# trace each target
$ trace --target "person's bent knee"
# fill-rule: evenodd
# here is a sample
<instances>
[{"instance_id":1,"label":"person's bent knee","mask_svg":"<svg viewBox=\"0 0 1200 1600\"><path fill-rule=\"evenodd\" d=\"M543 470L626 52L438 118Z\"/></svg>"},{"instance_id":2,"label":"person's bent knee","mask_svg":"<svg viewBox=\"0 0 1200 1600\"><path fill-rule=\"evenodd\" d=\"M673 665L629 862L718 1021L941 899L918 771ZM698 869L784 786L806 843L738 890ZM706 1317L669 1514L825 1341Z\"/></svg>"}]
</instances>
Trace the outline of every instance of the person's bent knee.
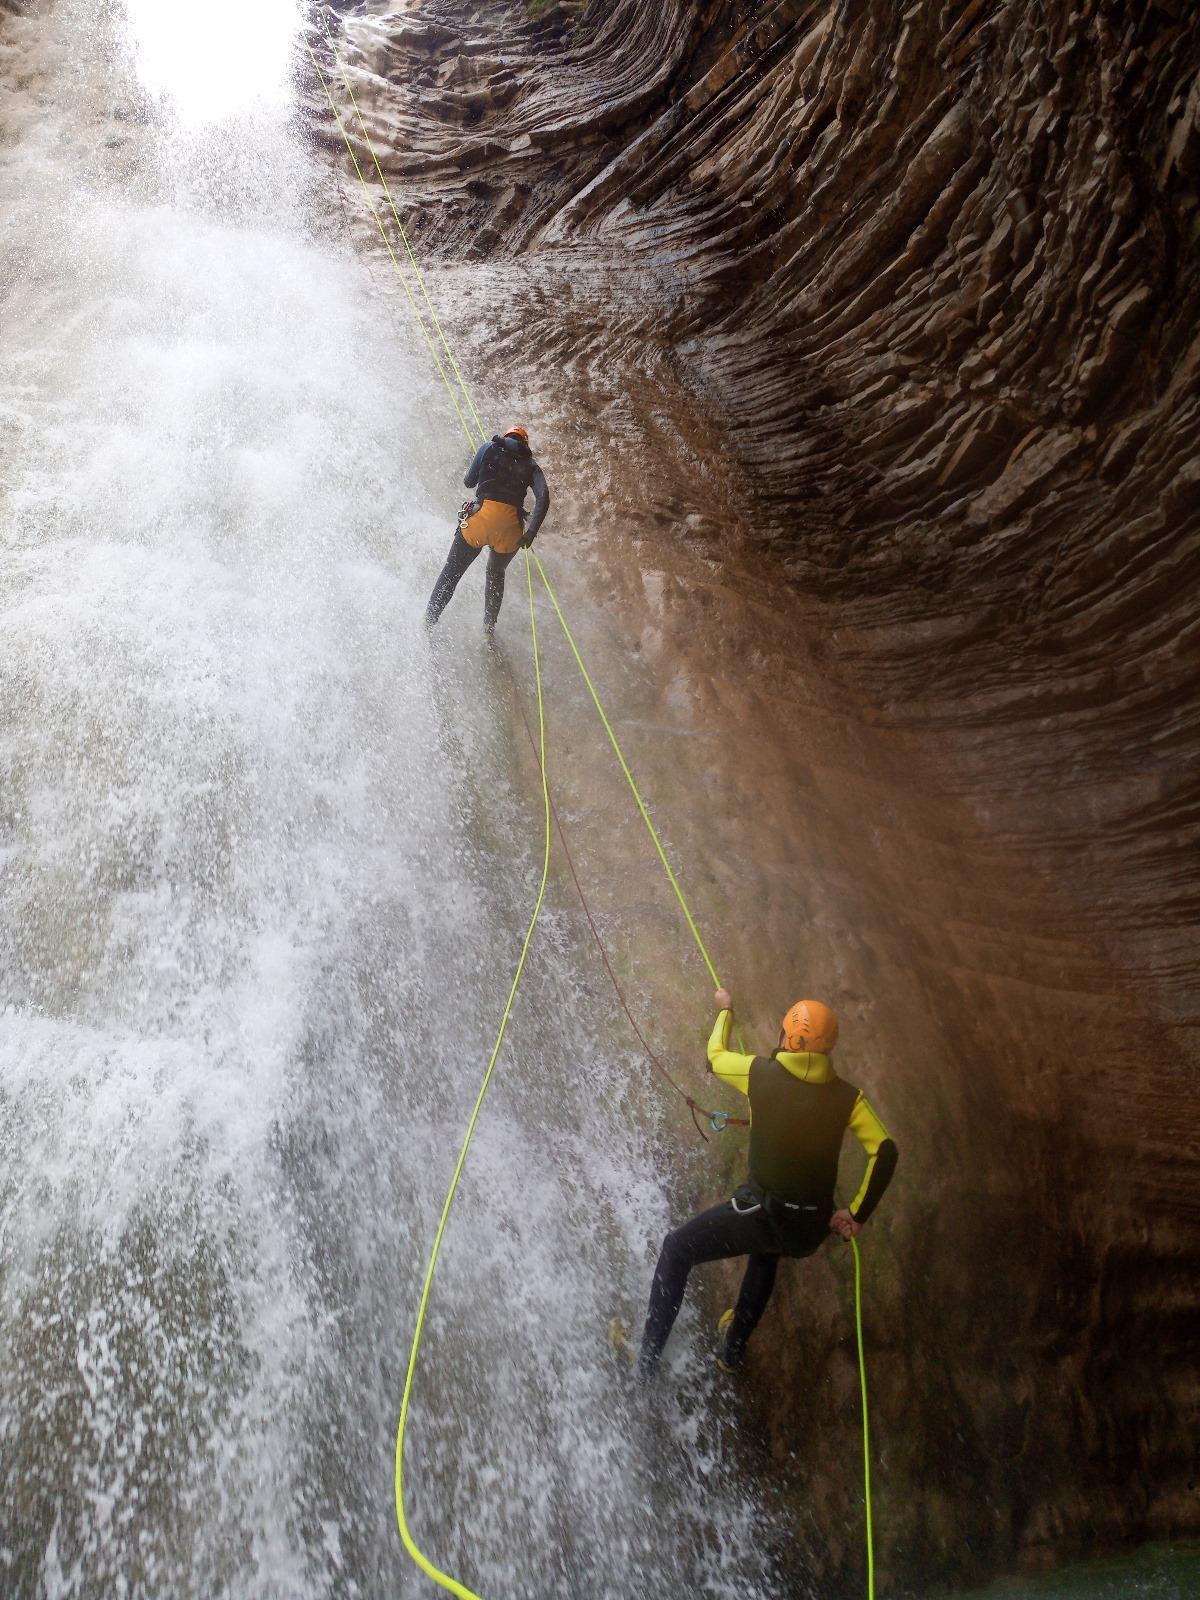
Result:
<instances>
[{"instance_id":1,"label":"person's bent knee","mask_svg":"<svg viewBox=\"0 0 1200 1600\"><path fill-rule=\"evenodd\" d=\"M679 1265L688 1264L691 1258L691 1253L685 1242L686 1225L669 1231L663 1238L660 1249L660 1259L671 1264Z\"/></svg>"}]
</instances>

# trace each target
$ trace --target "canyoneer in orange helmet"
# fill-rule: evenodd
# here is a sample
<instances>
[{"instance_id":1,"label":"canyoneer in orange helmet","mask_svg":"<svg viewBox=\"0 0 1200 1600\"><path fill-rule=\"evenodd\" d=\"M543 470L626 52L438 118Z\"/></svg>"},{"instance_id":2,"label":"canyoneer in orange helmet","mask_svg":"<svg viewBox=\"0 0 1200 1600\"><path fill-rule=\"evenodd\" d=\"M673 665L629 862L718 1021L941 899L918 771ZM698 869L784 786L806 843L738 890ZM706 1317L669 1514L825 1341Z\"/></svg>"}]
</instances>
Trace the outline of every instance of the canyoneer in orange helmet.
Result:
<instances>
[{"instance_id":1,"label":"canyoneer in orange helmet","mask_svg":"<svg viewBox=\"0 0 1200 1600\"><path fill-rule=\"evenodd\" d=\"M475 500L463 504L449 553L430 597L425 615L426 626L435 625L464 573L485 547L489 549L484 601L484 630L491 638L503 600L506 567L520 549L532 545L548 511L550 498L545 476L533 456L525 427L516 424L479 447L464 476L464 486L476 490ZM524 502L528 491L533 490L534 508L526 524Z\"/></svg>"},{"instance_id":2,"label":"canyoneer in orange helmet","mask_svg":"<svg viewBox=\"0 0 1200 1600\"><path fill-rule=\"evenodd\" d=\"M723 1314L718 1325L725 1338L717 1362L729 1372L740 1368L747 1343L768 1304L781 1256L801 1258L814 1254L831 1230L848 1240L859 1232L887 1188L897 1163L897 1147L860 1091L836 1075L830 1058L838 1037L838 1019L826 1005L814 1000L799 1000L783 1018L777 1047L769 1057L738 1054L727 1047L733 1019L731 995L724 988L716 991L718 1014L708 1044L709 1070L747 1096L750 1102L749 1179L729 1200L703 1212L666 1235L656 1268L637 1366L642 1377L652 1376L679 1311L689 1273L699 1263L745 1255L749 1257L736 1306ZM855 1134L869 1158L861 1185L850 1206L835 1210L834 1195L840 1146L847 1128Z\"/></svg>"}]
</instances>

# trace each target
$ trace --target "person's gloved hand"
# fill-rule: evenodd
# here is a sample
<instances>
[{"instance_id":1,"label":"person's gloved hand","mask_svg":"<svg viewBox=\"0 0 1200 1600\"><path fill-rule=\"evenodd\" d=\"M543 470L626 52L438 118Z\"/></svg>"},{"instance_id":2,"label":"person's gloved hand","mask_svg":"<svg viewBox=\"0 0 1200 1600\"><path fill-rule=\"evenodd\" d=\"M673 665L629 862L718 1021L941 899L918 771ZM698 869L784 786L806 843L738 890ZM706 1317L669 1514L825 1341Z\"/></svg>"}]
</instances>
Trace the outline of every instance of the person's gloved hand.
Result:
<instances>
[{"instance_id":1,"label":"person's gloved hand","mask_svg":"<svg viewBox=\"0 0 1200 1600\"><path fill-rule=\"evenodd\" d=\"M520 542L520 549L527 549L531 547L534 541L537 536L536 533L528 533L523 536Z\"/></svg>"}]
</instances>

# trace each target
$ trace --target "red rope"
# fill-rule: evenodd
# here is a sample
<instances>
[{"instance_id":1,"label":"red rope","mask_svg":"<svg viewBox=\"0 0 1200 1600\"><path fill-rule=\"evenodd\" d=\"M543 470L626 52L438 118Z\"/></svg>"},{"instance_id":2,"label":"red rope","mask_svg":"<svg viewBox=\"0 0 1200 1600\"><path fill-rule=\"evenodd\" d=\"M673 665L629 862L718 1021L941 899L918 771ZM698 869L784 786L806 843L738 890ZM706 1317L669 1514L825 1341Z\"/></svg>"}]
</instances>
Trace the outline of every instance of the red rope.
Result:
<instances>
[{"instance_id":1,"label":"red rope","mask_svg":"<svg viewBox=\"0 0 1200 1600\"><path fill-rule=\"evenodd\" d=\"M553 817L584 914L619 1002L650 1063L683 1100L690 1111L694 1125L701 1138L709 1142L696 1113L703 1115L713 1127L726 1126L749 1127L749 1121L710 1111L699 1103L678 1084L649 1044L629 1006L591 912L567 841L567 837L547 782L547 790ZM539 751L509 661L497 650L509 676L515 701L536 759L540 763Z\"/></svg>"}]
</instances>

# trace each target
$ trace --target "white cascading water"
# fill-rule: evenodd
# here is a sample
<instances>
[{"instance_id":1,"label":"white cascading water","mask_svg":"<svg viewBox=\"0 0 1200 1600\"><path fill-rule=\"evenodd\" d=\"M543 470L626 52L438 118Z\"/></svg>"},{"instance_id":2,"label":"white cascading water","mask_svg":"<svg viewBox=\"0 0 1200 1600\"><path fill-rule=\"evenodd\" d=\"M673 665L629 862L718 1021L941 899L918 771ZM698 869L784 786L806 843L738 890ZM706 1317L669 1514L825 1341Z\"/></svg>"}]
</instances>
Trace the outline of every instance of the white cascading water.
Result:
<instances>
[{"instance_id":1,"label":"white cascading water","mask_svg":"<svg viewBox=\"0 0 1200 1600\"><path fill-rule=\"evenodd\" d=\"M531 752L479 637L480 571L473 568L431 654L419 617L447 543L466 448L415 337L402 342L344 237L328 168L307 153L287 84L306 62L287 0L185 6L68 0L2 16L3 393L0 419L0 1590L5 1596L318 1597L433 1593L402 1551L391 1502L395 1423L418 1294L441 1200L502 1008L541 864L540 796ZM558 877L442 1256L416 1390L407 1471L412 1529L434 1559L488 1596L768 1595L782 1533L739 1472L691 1313L676 1334L675 1377L650 1397L633 1390L605 1356L607 1317L643 1303L658 1238L681 1204L668 1190L677 1111L666 1129ZM523 577L514 566L502 631L519 675L530 681Z\"/></svg>"}]
</instances>

